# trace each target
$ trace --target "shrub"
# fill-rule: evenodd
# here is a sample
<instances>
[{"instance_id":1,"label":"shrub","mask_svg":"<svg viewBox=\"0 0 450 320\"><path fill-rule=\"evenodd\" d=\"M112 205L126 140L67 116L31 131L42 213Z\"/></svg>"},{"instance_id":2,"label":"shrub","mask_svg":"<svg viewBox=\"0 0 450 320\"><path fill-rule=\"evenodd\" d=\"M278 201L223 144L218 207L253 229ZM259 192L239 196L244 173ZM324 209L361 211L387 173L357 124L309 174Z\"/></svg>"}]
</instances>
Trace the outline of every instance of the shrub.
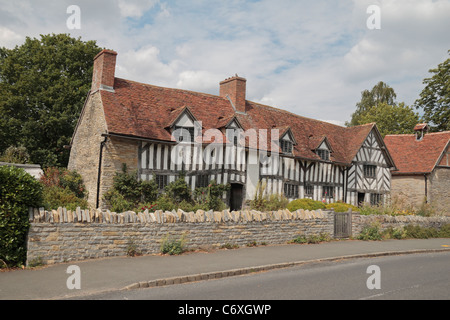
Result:
<instances>
[{"instance_id":1,"label":"shrub","mask_svg":"<svg viewBox=\"0 0 450 320\"><path fill-rule=\"evenodd\" d=\"M52 187L44 187L43 197L44 199L44 207L48 209L56 209L59 207L64 207L70 210L76 210L77 206L83 209L88 208L88 204L87 200L79 198L68 188L62 188L55 186Z\"/></svg>"},{"instance_id":2,"label":"shrub","mask_svg":"<svg viewBox=\"0 0 450 320\"><path fill-rule=\"evenodd\" d=\"M209 210L220 211L226 209L226 204L222 201L222 197L224 193L229 191L230 185L217 184L213 179L207 187L202 187L194 189L194 197L197 207L204 210Z\"/></svg>"},{"instance_id":3,"label":"shrub","mask_svg":"<svg viewBox=\"0 0 450 320\"><path fill-rule=\"evenodd\" d=\"M345 203L341 202L338 202L334 203L330 203L326 205L326 208L329 209L334 209L335 212L346 212L349 210L347 209L352 209L353 212L358 212L359 210L359 208L350 204Z\"/></svg>"},{"instance_id":4,"label":"shrub","mask_svg":"<svg viewBox=\"0 0 450 320\"><path fill-rule=\"evenodd\" d=\"M122 172L117 172L113 179L113 187L107 191L103 197L110 209L116 212L123 212L129 210L135 210L142 207L144 203L151 203L156 200L158 193L158 187L154 178L149 181L139 181L137 178L137 170L129 173L126 164L122 164Z\"/></svg>"},{"instance_id":5,"label":"shrub","mask_svg":"<svg viewBox=\"0 0 450 320\"><path fill-rule=\"evenodd\" d=\"M289 200L283 195L277 194L273 194L269 195L265 194L266 184L267 183L259 181L257 185L257 190L256 190L254 199L249 202L250 208L255 210L262 211L275 211L281 209L285 209L289 203Z\"/></svg>"},{"instance_id":6,"label":"shrub","mask_svg":"<svg viewBox=\"0 0 450 320\"><path fill-rule=\"evenodd\" d=\"M174 255L182 254L185 250L185 243L186 241L184 236L183 235L181 239L174 239L169 236L167 236L162 240L161 247L161 253L165 254Z\"/></svg>"},{"instance_id":7,"label":"shrub","mask_svg":"<svg viewBox=\"0 0 450 320\"><path fill-rule=\"evenodd\" d=\"M287 209L291 211L295 211L299 209L310 210L326 209L326 205L321 202L306 198L304 199L297 199L292 201L287 205Z\"/></svg>"},{"instance_id":8,"label":"shrub","mask_svg":"<svg viewBox=\"0 0 450 320\"><path fill-rule=\"evenodd\" d=\"M88 205L86 198L87 193L81 176L75 171L70 171L64 168L50 167L44 170L44 175L40 177L40 182L44 185L43 191L44 205L47 210L56 209L59 207L66 207L67 209L74 210L78 207L87 209Z\"/></svg>"},{"instance_id":9,"label":"shrub","mask_svg":"<svg viewBox=\"0 0 450 320\"><path fill-rule=\"evenodd\" d=\"M29 226L28 215L28 207L38 207L42 205L42 185L35 179L22 169L10 166L2 166L0 169L0 259L4 263L0 263L0 267L4 266L13 267L23 265L26 260L26 238Z\"/></svg>"},{"instance_id":10,"label":"shrub","mask_svg":"<svg viewBox=\"0 0 450 320\"><path fill-rule=\"evenodd\" d=\"M364 226L361 232L358 236L357 239L360 240L366 240L364 241L373 240L382 240L382 235L379 229L379 226L375 224L371 225L368 225Z\"/></svg>"},{"instance_id":11,"label":"shrub","mask_svg":"<svg viewBox=\"0 0 450 320\"><path fill-rule=\"evenodd\" d=\"M5 150L4 154L0 157L0 161L6 162L8 163L25 164L29 162L30 158L29 154L26 148L27 147L21 146L18 147L14 146L10 146Z\"/></svg>"}]
</instances>

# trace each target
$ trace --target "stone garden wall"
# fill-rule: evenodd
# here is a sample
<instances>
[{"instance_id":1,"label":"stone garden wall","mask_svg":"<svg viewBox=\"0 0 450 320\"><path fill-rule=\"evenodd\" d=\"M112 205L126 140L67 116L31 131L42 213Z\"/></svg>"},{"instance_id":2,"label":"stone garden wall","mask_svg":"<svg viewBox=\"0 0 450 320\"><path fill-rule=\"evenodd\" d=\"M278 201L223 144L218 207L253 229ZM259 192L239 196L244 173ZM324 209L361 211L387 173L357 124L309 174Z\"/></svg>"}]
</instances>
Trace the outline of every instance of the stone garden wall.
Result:
<instances>
[{"instance_id":1,"label":"stone garden wall","mask_svg":"<svg viewBox=\"0 0 450 320\"><path fill-rule=\"evenodd\" d=\"M327 234L332 237L334 232L334 211L330 210L307 211L302 209L292 212L285 210L270 212L260 212L251 210L214 212L210 211L184 212L180 210L169 212L126 212L118 214L109 211L69 210L61 208L49 212L42 209L30 209L29 214L31 225L28 236L27 247L27 263L38 261L48 264L114 256L125 256L130 248L144 254L155 254L160 252L161 243L166 239L184 240L187 249L216 248L223 246L244 246L254 244L284 244L301 235L306 237L314 235ZM412 217L363 216L353 212L352 227L353 236L357 235L366 224L377 222L384 228L391 226L395 227L411 223L426 226L439 226L450 222L450 217L438 217L434 218Z\"/></svg>"}]
</instances>

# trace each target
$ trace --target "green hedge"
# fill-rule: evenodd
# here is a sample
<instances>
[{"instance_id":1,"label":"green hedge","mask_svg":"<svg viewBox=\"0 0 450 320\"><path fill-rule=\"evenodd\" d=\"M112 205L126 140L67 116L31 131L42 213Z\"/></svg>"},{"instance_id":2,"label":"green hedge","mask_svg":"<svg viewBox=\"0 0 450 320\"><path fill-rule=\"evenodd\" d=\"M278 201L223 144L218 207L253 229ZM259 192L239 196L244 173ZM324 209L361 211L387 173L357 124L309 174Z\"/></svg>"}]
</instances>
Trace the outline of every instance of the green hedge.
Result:
<instances>
[{"instance_id":1,"label":"green hedge","mask_svg":"<svg viewBox=\"0 0 450 320\"><path fill-rule=\"evenodd\" d=\"M34 178L22 169L11 166L1 166L0 169L0 260L0 267L17 267L25 264L26 260L26 238L29 226L28 215L28 207L40 207L42 204L42 185Z\"/></svg>"},{"instance_id":2,"label":"green hedge","mask_svg":"<svg viewBox=\"0 0 450 320\"><path fill-rule=\"evenodd\" d=\"M295 211L299 209L310 210L326 209L326 205L321 202L306 198L304 199L297 199L292 201L288 204L287 209L290 211Z\"/></svg>"}]
</instances>

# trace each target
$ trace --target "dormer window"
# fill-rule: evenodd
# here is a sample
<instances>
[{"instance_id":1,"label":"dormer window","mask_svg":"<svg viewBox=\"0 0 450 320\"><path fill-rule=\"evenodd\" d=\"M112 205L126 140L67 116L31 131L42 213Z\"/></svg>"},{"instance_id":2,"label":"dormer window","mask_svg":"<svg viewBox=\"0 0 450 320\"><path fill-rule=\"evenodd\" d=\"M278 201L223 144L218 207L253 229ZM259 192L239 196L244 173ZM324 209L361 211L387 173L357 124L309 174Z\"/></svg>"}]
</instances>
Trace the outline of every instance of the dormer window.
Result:
<instances>
[{"instance_id":1,"label":"dormer window","mask_svg":"<svg viewBox=\"0 0 450 320\"><path fill-rule=\"evenodd\" d=\"M330 151L326 149L318 149L317 151L317 155L323 160L328 161L330 160Z\"/></svg>"},{"instance_id":2,"label":"dormer window","mask_svg":"<svg viewBox=\"0 0 450 320\"><path fill-rule=\"evenodd\" d=\"M293 145L294 144L290 141L285 140L281 140L281 149L283 153L292 153Z\"/></svg>"},{"instance_id":3,"label":"dormer window","mask_svg":"<svg viewBox=\"0 0 450 320\"><path fill-rule=\"evenodd\" d=\"M173 135L176 141L180 143L183 142L193 143L194 142L195 134L194 127L187 127L175 126L174 130Z\"/></svg>"},{"instance_id":4,"label":"dormer window","mask_svg":"<svg viewBox=\"0 0 450 320\"><path fill-rule=\"evenodd\" d=\"M288 127L288 128L283 130L285 131L283 132L279 141L279 145L282 153L287 154L292 154L293 152L293 148L294 144L296 144L294 137L290 128Z\"/></svg>"}]
</instances>

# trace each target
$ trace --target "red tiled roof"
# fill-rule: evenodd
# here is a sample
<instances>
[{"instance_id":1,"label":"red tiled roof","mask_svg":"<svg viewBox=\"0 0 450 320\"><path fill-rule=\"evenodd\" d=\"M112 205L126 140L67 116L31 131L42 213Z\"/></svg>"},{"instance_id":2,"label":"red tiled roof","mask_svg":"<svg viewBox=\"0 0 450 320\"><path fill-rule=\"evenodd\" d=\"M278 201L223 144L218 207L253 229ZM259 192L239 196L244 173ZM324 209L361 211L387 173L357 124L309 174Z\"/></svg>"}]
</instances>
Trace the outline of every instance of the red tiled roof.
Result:
<instances>
[{"instance_id":1,"label":"red tiled roof","mask_svg":"<svg viewBox=\"0 0 450 320\"><path fill-rule=\"evenodd\" d=\"M393 172L391 174L411 174L428 173L432 172L440 157L450 140L450 131L425 134L421 140L416 140L416 136L412 134L396 135L387 135L384 139L386 145L399 171Z\"/></svg>"},{"instance_id":2,"label":"red tiled roof","mask_svg":"<svg viewBox=\"0 0 450 320\"><path fill-rule=\"evenodd\" d=\"M186 107L197 120L202 122L203 131L214 128L221 128L235 116L244 129L268 129L268 141L270 141L270 129L275 128L290 128L297 144L294 146L293 155L302 159L321 160L311 147L311 139L318 141L326 137L332 148L331 161L350 165L357 152L375 124L370 124L348 128L299 116L289 112L249 101L246 102L246 114L235 113L228 99L213 95L177 89L166 88L115 78L114 92L102 90L101 94L108 131L116 134L165 141L173 141L169 128Z\"/></svg>"}]
</instances>

